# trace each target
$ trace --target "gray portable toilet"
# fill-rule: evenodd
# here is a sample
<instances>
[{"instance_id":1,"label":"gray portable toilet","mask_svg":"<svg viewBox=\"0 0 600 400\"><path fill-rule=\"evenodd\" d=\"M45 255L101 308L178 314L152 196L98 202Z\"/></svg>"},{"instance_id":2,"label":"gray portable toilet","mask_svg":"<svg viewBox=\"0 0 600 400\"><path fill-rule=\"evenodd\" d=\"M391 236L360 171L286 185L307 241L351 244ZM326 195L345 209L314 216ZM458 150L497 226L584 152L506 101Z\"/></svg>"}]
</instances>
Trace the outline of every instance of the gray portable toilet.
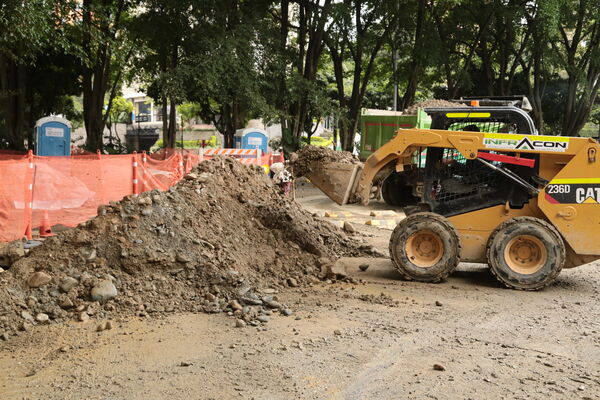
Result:
<instances>
[{"instance_id":1,"label":"gray portable toilet","mask_svg":"<svg viewBox=\"0 0 600 400\"><path fill-rule=\"evenodd\" d=\"M52 116L42 118L37 121L35 126L36 132L36 139L35 154L41 156L70 156L71 124L68 120L63 118Z\"/></svg>"}]
</instances>

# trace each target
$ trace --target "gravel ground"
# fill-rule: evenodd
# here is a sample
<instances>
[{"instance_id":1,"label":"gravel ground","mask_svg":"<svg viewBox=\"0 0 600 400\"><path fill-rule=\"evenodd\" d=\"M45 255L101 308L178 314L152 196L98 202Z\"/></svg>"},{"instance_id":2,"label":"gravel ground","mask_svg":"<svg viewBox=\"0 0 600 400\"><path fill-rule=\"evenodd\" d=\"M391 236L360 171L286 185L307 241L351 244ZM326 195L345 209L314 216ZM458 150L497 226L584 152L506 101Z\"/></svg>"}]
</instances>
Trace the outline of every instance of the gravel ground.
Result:
<instances>
[{"instance_id":1,"label":"gravel ground","mask_svg":"<svg viewBox=\"0 0 600 400\"><path fill-rule=\"evenodd\" d=\"M235 328L235 320L223 314L179 313L168 316L115 319L112 329L96 332L97 321L34 328L11 340L11 346L0 347L0 399L13 399L323 399L600 399L600 270L596 264L563 271L555 283L541 292L520 292L502 288L483 265L463 265L446 281L436 285L401 281L388 259L344 258L343 263L356 284L331 281L304 287L280 289L277 297L294 311L289 317L279 316L258 327ZM390 231L356 224L358 238L369 242L385 253ZM325 210L335 208L325 198L318 202L313 191L298 191L299 202L307 199Z\"/></svg>"}]
</instances>

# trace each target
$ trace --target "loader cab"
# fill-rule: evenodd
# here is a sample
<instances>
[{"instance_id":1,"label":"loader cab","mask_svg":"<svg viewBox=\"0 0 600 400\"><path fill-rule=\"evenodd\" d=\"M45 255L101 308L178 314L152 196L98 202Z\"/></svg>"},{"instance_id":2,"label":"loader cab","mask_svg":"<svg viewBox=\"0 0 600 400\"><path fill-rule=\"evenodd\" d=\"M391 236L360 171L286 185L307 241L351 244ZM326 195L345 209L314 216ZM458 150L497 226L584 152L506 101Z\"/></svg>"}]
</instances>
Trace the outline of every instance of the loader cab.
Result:
<instances>
[{"instance_id":1,"label":"loader cab","mask_svg":"<svg viewBox=\"0 0 600 400\"><path fill-rule=\"evenodd\" d=\"M432 118L431 129L462 131L467 130L476 130L481 132L498 133L513 133L533 135L537 135L538 132L531 117L523 110L513 106L506 107L468 106L456 107L430 108L426 108L425 111Z\"/></svg>"},{"instance_id":2,"label":"loader cab","mask_svg":"<svg viewBox=\"0 0 600 400\"><path fill-rule=\"evenodd\" d=\"M505 176L487 167L478 160L466 160L456 149L430 148L426 152L426 162L422 171L422 191L421 200L432 211L445 216L452 216L496 205L508 203L511 208L522 208L529 200L529 192ZM508 133L538 135L537 131L532 120L525 111L514 106L504 107L484 106L450 108L434 108L425 110L432 118L432 129L460 131L473 131L495 133ZM537 173L537 167L531 168L520 166L496 163L497 167L507 170L529 182ZM537 155L525 155L525 157L537 158Z\"/></svg>"},{"instance_id":3,"label":"loader cab","mask_svg":"<svg viewBox=\"0 0 600 400\"><path fill-rule=\"evenodd\" d=\"M509 179L487 168L477 160L466 160L456 149L424 148L416 154L412 168L402 173L393 173L383 182L381 190L383 199L389 204L403 207L424 206L432 211L445 216L450 216L508 202L511 207L519 208L529 201L528 193ZM425 112L432 118L431 129L499 133L510 133L534 135L539 134L532 120L525 110L516 106L529 105L526 101L514 100L506 100L500 105L471 106L472 99L466 99L455 107L425 108ZM529 182L537 173L537 167L533 169L512 165L497 165L509 170ZM493 101L476 100L488 104ZM530 155L533 159L538 156ZM513 102L507 105L507 101Z\"/></svg>"}]
</instances>

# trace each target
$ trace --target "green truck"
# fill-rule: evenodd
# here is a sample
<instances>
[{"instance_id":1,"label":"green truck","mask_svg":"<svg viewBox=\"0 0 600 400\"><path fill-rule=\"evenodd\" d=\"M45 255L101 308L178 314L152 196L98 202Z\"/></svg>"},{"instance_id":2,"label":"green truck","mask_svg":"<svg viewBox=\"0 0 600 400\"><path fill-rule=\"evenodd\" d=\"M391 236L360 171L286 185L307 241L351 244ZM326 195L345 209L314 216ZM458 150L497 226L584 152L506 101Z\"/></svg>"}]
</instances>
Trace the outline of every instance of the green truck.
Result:
<instances>
[{"instance_id":1,"label":"green truck","mask_svg":"<svg viewBox=\"0 0 600 400\"><path fill-rule=\"evenodd\" d=\"M478 118L476 114L461 119L455 117L443 123L437 122L437 129L452 130L475 130L492 133L509 132L511 128L504 121L512 121L511 117L501 111L507 107L514 107L520 109L519 113L522 114L533 110L529 101L525 95L517 95L515 96L497 96L493 97L485 96L462 97L459 99L447 101L443 100L431 100L419 103L415 114L404 114L400 112L384 110L366 109L362 111L359 123L361 137L360 138L359 158L363 161L393 137L399 128L411 128L430 129L432 124L432 116L437 119L446 119L445 111L452 108L469 106L475 103L482 107L494 107L494 114L486 118ZM508 111L509 114L514 116L514 111ZM519 115L519 120L525 118Z\"/></svg>"},{"instance_id":2,"label":"green truck","mask_svg":"<svg viewBox=\"0 0 600 400\"><path fill-rule=\"evenodd\" d=\"M431 122L431 117L421 109L418 109L416 115L404 115L400 112L381 110L364 109L362 113L359 121L361 135L360 140L360 145L359 158L364 161L375 151L390 140L399 128L417 128L426 129L430 128Z\"/></svg>"}]
</instances>

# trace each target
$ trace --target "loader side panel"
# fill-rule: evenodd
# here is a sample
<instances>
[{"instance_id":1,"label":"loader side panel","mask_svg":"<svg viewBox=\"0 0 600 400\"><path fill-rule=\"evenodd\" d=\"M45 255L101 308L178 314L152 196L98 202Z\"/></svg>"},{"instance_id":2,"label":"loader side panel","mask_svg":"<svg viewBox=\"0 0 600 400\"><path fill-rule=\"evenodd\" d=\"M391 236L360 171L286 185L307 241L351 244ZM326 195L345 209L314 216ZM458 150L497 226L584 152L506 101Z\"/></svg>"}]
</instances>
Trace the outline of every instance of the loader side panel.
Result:
<instances>
[{"instance_id":1,"label":"loader side panel","mask_svg":"<svg viewBox=\"0 0 600 400\"><path fill-rule=\"evenodd\" d=\"M542 214L533 200L521 209L510 209L503 205L494 206L450 217L448 219L458 231L461 243L461 261L466 262L471 262L486 263L486 248L489 237L496 227L508 219L523 216L532 216L540 218Z\"/></svg>"},{"instance_id":2,"label":"loader side panel","mask_svg":"<svg viewBox=\"0 0 600 400\"><path fill-rule=\"evenodd\" d=\"M600 191L600 146L596 143L590 143L582 147L569 161L550 158L546 160L543 155L541 176L550 174L549 170L562 166L559 172L554 175L538 197L538 205L551 223L558 229L575 253L583 255L600 255Z\"/></svg>"}]
</instances>

